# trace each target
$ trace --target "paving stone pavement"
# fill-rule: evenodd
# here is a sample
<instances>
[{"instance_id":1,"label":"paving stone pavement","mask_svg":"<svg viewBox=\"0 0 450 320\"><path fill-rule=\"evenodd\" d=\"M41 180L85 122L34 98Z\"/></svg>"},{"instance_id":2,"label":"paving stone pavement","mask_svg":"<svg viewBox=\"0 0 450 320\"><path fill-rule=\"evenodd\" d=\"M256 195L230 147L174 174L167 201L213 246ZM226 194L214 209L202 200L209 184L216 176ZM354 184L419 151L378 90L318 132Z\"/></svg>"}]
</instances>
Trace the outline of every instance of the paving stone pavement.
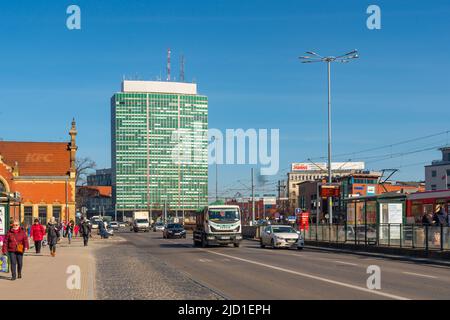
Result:
<instances>
[{"instance_id":1,"label":"paving stone pavement","mask_svg":"<svg viewBox=\"0 0 450 320\"><path fill-rule=\"evenodd\" d=\"M95 260L93 253L96 242L104 242L95 236L91 242L91 246L84 247L81 238L73 239L72 244L68 244L67 239L62 238L56 249L56 257L51 257L48 246L43 247L40 255L36 255L34 248L26 252L24 256L24 263L22 273L22 279L18 279L14 281L10 281L11 274L0 273L0 300L33 300L37 299L48 300L87 300L95 298L95 290L94 286L95 272ZM78 266L80 271L80 288L69 289L67 285L67 281L70 276L67 272L70 266Z\"/></svg>"},{"instance_id":2,"label":"paving stone pavement","mask_svg":"<svg viewBox=\"0 0 450 320\"><path fill-rule=\"evenodd\" d=\"M123 241L112 246L96 249L96 256L97 267L96 278L96 290L98 299L116 299L139 300L150 299L167 300L198 299L217 300L224 298L200 284L196 282L180 271L168 265L150 253L147 248L141 248L134 246L131 242Z\"/></svg>"}]
</instances>

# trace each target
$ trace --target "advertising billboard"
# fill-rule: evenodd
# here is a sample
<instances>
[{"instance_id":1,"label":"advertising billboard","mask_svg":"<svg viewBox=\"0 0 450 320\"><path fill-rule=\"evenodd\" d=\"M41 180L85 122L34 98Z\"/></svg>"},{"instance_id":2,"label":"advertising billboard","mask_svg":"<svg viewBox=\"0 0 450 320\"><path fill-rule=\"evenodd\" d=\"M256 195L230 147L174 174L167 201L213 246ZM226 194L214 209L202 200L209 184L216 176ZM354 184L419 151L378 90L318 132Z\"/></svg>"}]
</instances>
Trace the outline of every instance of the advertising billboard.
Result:
<instances>
[{"instance_id":1,"label":"advertising billboard","mask_svg":"<svg viewBox=\"0 0 450 320\"><path fill-rule=\"evenodd\" d=\"M327 171L328 167L327 163L323 162L317 163L291 163L291 171ZM365 162L332 162L331 166L332 170L365 170Z\"/></svg>"}]
</instances>

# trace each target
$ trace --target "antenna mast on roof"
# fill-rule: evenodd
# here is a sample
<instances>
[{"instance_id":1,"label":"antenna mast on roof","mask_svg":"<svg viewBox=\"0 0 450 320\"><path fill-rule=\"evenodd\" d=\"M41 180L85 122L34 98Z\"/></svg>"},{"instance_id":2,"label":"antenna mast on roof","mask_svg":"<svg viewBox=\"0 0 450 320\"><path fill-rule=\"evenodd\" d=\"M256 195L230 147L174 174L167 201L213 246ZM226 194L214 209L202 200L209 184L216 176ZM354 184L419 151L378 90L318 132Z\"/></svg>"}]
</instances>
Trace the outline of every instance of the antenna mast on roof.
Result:
<instances>
[{"instance_id":1,"label":"antenna mast on roof","mask_svg":"<svg viewBox=\"0 0 450 320\"><path fill-rule=\"evenodd\" d=\"M171 79L170 75L171 71L171 64L170 60L171 56L171 52L170 48L168 48L167 53L167 81L170 81Z\"/></svg>"},{"instance_id":2,"label":"antenna mast on roof","mask_svg":"<svg viewBox=\"0 0 450 320\"><path fill-rule=\"evenodd\" d=\"M180 77L180 81L183 82L185 81L185 73L184 69L185 65L184 55L181 56L181 60Z\"/></svg>"}]
</instances>

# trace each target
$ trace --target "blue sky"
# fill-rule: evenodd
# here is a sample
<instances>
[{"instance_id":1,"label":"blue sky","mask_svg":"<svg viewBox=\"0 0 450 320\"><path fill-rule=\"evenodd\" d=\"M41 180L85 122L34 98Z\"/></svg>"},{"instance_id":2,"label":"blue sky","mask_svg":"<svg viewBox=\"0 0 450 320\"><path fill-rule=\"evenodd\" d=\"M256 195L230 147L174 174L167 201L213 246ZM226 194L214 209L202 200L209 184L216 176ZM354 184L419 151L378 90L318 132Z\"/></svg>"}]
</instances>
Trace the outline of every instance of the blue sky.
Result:
<instances>
[{"instance_id":1,"label":"blue sky","mask_svg":"<svg viewBox=\"0 0 450 320\"><path fill-rule=\"evenodd\" d=\"M2 42L0 53L0 139L9 140L66 141L71 118L76 117L79 131L79 155L93 158L100 168L110 166L110 96L118 90L123 75L151 79L165 73L165 58L167 47L172 48L173 74L178 77L178 61L182 52L186 58L186 80L196 80L200 93L209 96L209 125L213 128L280 128L280 175L269 177L265 192L274 191L272 182L284 176L290 163L326 155L326 66L322 64L300 64L297 57L307 50L314 50L325 55L336 55L357 48L361 58L348 64L333 66L333 153L348 153L449 130L450 72L450 2L443 0L430 2L422 1L240 1L234 0L210 1L96 1L2 1L0 5L0 35ZM396 179L419 180L424 178L423 163L440 157L438 151L431 150L366 164L370 169L399 168ZM219 186L223 193L246 192L251 166L221 165L219 169ZM448 135L444 134L430 138L357 155L352 158L411 151L447 143ZM69 31L66 27L66 9L72 3L81 7L82 30ZM381 7L382 30L369 30L366 26L366 9L372 3ZM214 166L210 171L210 192L214 193Z\"/></svg>"}]
</instances>

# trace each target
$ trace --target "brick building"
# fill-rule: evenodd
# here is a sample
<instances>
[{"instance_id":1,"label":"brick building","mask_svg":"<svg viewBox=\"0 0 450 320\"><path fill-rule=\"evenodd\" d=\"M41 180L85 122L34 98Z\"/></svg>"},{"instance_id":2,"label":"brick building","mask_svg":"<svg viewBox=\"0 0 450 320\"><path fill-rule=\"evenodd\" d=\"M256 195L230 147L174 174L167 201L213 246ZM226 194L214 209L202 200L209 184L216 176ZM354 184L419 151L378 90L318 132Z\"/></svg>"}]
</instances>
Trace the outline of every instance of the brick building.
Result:
<instances>
[{"instance_id":1,"label":"brick building","mask_svg":"<svg viewBox=\"0 0 450 320\"><path fill-rule=\"evenodd\" d=\"M11 217L18 219L24 223L30 224L34 218L38 217L42 223L46 223L52 216L60 220L75 219L75 196L76 166L75 162L77 149L76 142L77 131L75 121L72 121L72 126L69 132L71 142L34 142L0 141L0 192L9 193L16 193L19 197L20 209L11 213Z\"/></svg>"},{"instance_id":2,"label":"brick building","mask_svg":"<svg viewBox=\"0 0 450 320\"><path fill-rule=\"evenodd\" d=\"M114 209L112 201L112 186L78 186L76 195L77 211L81 212L89 218L96 215L105 215L114 216Z\"/></svg>"}]
</instances>

